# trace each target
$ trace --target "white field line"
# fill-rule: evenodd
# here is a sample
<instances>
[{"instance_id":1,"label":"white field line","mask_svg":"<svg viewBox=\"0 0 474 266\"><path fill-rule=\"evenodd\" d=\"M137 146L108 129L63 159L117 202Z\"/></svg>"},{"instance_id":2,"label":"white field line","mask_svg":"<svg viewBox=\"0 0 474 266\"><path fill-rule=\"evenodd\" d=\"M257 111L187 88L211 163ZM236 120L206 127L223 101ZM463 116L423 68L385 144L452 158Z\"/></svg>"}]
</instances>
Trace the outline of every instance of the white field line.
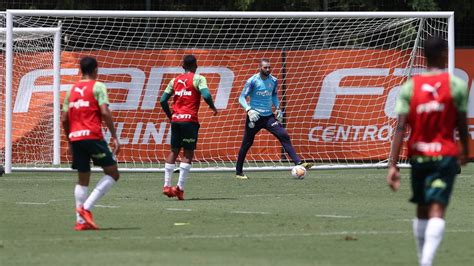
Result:
<instances>
[{"instance_id":1,"label":"white field line","mask_svg":"<svg viewBox=\"0 0 474 266\"><path fill-rule=\"evenodd\" d=\"M174 226L181 226L190 225L190 223L180 222L176 222L175 221Z\"/></svg>"},{"instance_id":2,"label":"white field line","mask_svg":"<svg viewBox=\"0 0 474 266\"><path fill-rule=\"evenodd\" d=\"M321 194L313 193L301 193L295 194L297 193L289 194L291 193L285 194L281 193L283 194L259 194L241 195L237 196L240 197L244 198L251 197L282 197L299 196L314 196L319 195Z\"/></svg>"},{"instance_id":3,"label":"white field line","mask_svg":"<svg viewBox=\"0 0 474 266\"><path fill-rule=\"evenodd\" d=\"M232 211L229 213L238 214L270 214L269 212L253 211Z\"/></svg>"},{"instance_id":4,"label":"white field line","mask_svg":"<svg viewBox=\"0 0 474 266\"><path fill-rule=\"evenodd\" d=\"M192 211L192 209L182 208L168 208L165 210L172 211L183 211L188 212Z\"/></svg>"},{"instance_id":5,"label":"white field line","mask_svg":"<svg viewBox=\"0 0 474 266\"><path fill-rule=\"evenodd\" d=\"M50 200L47 202L15 202L16 204L23 205L48 205L53 202L62 201L66 201L66 199L52 199L54 200ZM108 205L96 205L93 207L104 208L120 208L120 206Z\"/></svg>"},{"instance_id":6,"label":"white field line","mask_svg":"<svg viewBox=\"0 0 474 266\"><path fill-rule=\"evenodd\" d=\"M336 215L326 215L323 214L319 215L315 215L316 217L329 218L344 218L342 219L352 218L352 216Z\"/></svg>"},{"instance_id":7,"label":"white field line","mask_svg":"<svg viewBox=\"0 0 474 266\"><path fill-rule=\"evenodd\" d=\"M71 199L52 199L45 202L15 202L15 204L24 205L48 205L53 202L63 201L67 201Z\"/></svg>"},{"instance_id":8,"label":"white field line","mask_svg":"<svg viewBox=\"0 0 474 266\"><path fill-rule=\"evenodd\" d=\"M20 182L27 181L65 181L69 181L76 182L77 177L76 176L72 176L69 178L6 178L1 180L4 181L22 181Z\"/></svg>"},{"instance_id":9,"label":"white field line","mask_svg":"<svg viewBox=\"0 0 474 266\"><path fill-rule=\"evenodd\" d=\"M309 237L322 236L334 236L357 235L397 235L404 234L411 235L413 231L336 231L332 232L306 233L298 233L278 234L274 233L266 234L234 234L212 235L183 235L145 236L131 236L121 237L107 236L107 240L127 241L132 240L175 240L198 239L223 239L254 238L258 239L277 238ZM13 242L40 242L81 241L99 241L104 240L104 235L99 236L83 237L59 238L24 239L10 240L0 239L0 242L4 243ZM474 230L458 230L455 229L451 230L446 230L445 233L474 233ZM93 233L100 234L100 230L92 232Z\"/></svg>"},{"instance_id":10,"label":"white field line","mask_svg":"<svg viewBox=\"0 0 474 266\"><path fill-rule=\"evenodd\" d=\"M396 219L396 221L410 222L414 221L412 220L414 219Z\"/></svg>"},{"instance_id":11,"label":"white field line","mask_svg":"<svg viewBox=\"0 0 474 266\"><path fill-rule=\"evenodd\" d=\"M40 202L15 202L16 204L23 205L47 205L50 203L48 202L44 202L46 203Z\"/></svg>"},{"instance_id":12,"label":"white field line","mask_svg":"<svg viewBox=\"0 0 474 266\"><path fill-rule=\"evenodd\" d=\"M102 208L120 208L120 206L110 205L96 205L93 207Z\"/></svg>"}]
</instances>

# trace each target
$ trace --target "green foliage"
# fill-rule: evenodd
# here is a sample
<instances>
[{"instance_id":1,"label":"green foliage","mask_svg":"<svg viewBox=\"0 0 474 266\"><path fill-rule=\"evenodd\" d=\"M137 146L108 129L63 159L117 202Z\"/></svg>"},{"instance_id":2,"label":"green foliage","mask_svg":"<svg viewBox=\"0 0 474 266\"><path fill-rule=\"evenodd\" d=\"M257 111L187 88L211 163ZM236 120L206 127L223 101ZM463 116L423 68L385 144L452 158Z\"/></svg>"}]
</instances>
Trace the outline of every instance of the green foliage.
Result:
<instances>
[{"instance_id":1,"label":"green foliage","mask_svg":"<svg viewBox=\"0 0 474 266\"><path fill-rule=\"evenodd\" d=\"M332 9L343 11L375 11L378 9L376 0L346 0L342 1L329 1L332 2Z\"/></svg>"},{"instance_id":2,"label":"green foliage","mask_svg":"<svg viewBox=\"0 0 474 266\"><path fill-rule=\"evenodd\" d=\"M248 10L251 5L256 1L254 0L236 0L234 5L238 9L236 10L241 10L243 11Z\"/></svg>"},{"instance_id":3,"label":"green foliage","mask_svg":"<svg viewBox=\"0 0 474 266\"><path fill-rule=\"evenodd\" d=\"M446 10L450 10L455 12L455 19L459 21L465 19L469 18L471 21L474 20L474 1L470 0L456 0L454 1L449 1Z\"/></svg>"},{"instance_id":4,"label":"green foliage","mask_svg":"<svg viewBox=\"0 0 474 266\"><path fill-rule=\"evenodd\" d=\"M439 10L439 7L437 3L433 0L413 0L409 1L409 3L410 8L414 11L435 11Z\"/></svg>"}]
</instances>

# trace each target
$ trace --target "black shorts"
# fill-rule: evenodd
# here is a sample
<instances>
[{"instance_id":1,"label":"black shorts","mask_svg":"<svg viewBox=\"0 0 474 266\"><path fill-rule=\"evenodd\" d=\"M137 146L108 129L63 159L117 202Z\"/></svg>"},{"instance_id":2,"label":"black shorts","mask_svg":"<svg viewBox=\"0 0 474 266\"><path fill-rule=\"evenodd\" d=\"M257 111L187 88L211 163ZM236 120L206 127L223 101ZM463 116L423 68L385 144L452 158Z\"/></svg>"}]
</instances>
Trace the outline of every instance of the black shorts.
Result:
<instances>
[{"instance_id":1,"label":"black shorts","mask_svg":"<svg viewBox=\"0 0 474 266\"><path fill-rule=\"evenodd\" d=\"M73 156L72 169L76 169L80 172L90 172L91 169L90 164L91 158L94 165L104 167L111 166L117 164L117 163L106 141L102 140L81 140L77 141L71 142Z\"/></svg>"},{"instance_id":2,"label":"black shorts","mask_svg":"<svg viewBox=\"0 0 474 266\"><path fill-rule=\"evenodd\" d=\"M198 138L198 134L200 126L198 123L190 122L171 122L171 149L178 149L183 148L187 150L195 150L196 148Z\"/></svg>"},{"instance_id":3,"label":"black shorts","mask_svg":"<svg viewBox=\"0 0 474 266\"><path fill-rule=\"evenodd\" d=\"M442 157L438 159L433 158L432 160L424 161L413 159L409 160L412 166L411 171L411 182L413 195L410 201L419 204L428 204L434 202L440 203L446 206L448 205L452 191L455 179L459 166L456 157Z\"/></svg>"}]
</instances>

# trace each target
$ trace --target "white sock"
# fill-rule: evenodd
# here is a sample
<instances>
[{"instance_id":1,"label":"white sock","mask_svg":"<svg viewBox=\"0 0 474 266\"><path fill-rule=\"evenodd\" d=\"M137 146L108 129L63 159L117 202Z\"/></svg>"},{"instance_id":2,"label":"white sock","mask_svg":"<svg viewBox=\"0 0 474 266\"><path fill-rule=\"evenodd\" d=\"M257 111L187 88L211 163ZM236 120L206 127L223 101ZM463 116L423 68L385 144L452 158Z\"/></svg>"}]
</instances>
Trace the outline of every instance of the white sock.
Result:
<instances>
[{"instance_id":1,"label":"white sock","mask_svg":"<svg viewBox=\"0 0 474 266\"><path fill-rule=\"evenodd\" d=\"M436 217L434 218L430 218L428 221L425 234L425 242L423 248L421 262L420 264L423 266L431 266L436 253L436 251L440 243L443 238L445 227L445 221L441 218Z\"/></svg>"},{"instance_id":2,"label":"white sock","mask_svg":"<svg viewBox=\"0 0 474 266\"><path fill-rule=\"evenodd\" d=\"M186 163L180 163L180 170L178 183L178 187L182 190L184 191L184 187L185 185L186 179L192 166L192 164Z\"/></svg>"},{"instance_id":3,"label":"white sock","mask_svg":"<svg viewBox=\"0 0 474 266\"><path fill-rule=\"evenodd\" d=\"M92 209L97 201L105 195L114 184L116 182L111 176L105 175L97 184L96 186L90 195L87 199L84 204L84 209L88 210L92 210Z\"/></svg>"},{"instance_id":4,"label":"white sock","mask_svg":"<svg viewBox=\"0 0 474 266\"><path fill-rule=\"evenodd\" d=\"M175 164L173 164L165 163L165 169L164 182L164 186L169 186L169 188L172 184L171 182L173 171L174 173Z\"/></svg>"},{"instance_id":5,"label":"white sock","mask_svg":"<svg viewBox=\"0 0 474 266\"><path fill-rule=\"evenodd\" d=\"M413 221L413 232L417 247L418 262L419 261L421 260L423 248L425 240L425 234L426 228L428 221L428 219L424 219L414 218Z\"/></svg>"},{"instance_id":6,"label":"white sock","mask_svg":"<svg viewBox=\"0 0 474 266\"><path fill-rule=\"evenodd\" d=\"M83 205L87 198L88 194L88 187L86 186L82 186L78 184L76 184L74 192L76 209ZM76 212L76 222L79 223L85 223L85 222L81 216Z\"/></svg>"}]
</instances>

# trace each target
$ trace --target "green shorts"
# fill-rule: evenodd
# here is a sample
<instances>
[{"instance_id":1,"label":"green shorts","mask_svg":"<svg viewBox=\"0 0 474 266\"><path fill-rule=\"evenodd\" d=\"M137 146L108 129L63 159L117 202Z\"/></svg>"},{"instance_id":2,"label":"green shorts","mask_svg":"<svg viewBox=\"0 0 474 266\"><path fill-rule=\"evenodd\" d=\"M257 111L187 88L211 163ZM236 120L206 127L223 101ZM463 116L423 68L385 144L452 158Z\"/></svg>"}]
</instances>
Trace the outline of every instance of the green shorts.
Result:
<instances>
[{"instance_id":1,"label":"green shorts","mask_svg":"<svg viewBox=\"0 0 474 266\"><path fill-rule=\"evenodd\" d=\"M428 160L424 162L419 162L414 159L410 159L411 169L411 182L413 195L410 201L417 204L428 204L434 202L440 203L446 206L450 203L449 202L458 168L459 168L457 158L453 157L443 157L438 159Z\"/></svg>"},{"instance_id":2,"label":"green shorts","mask_svg":"<svg viewBox=\"0 0 474 266\"><path fill-rule=\"evenodd\" d=\"M91 169L90 164L91 158L94 165L104 167L111 166L117 164L117 163L106 141L102 140L81 140L77 141L71 142L73 156L72 169L76 169L80 172L90 172Z\"/></svg>"},{"instance_id":3,"label":"green shorts","mask_svg":"<svg viewBox=\"0 0 474 266\"><path fill-rule=\"evenodd\" d=\"M198 137L198 133L200 126L198 123L190 122L171 122L171 149L178 149L183 148L187 150L195 150L196 148Z\"/></svg>"}]
</instances>

